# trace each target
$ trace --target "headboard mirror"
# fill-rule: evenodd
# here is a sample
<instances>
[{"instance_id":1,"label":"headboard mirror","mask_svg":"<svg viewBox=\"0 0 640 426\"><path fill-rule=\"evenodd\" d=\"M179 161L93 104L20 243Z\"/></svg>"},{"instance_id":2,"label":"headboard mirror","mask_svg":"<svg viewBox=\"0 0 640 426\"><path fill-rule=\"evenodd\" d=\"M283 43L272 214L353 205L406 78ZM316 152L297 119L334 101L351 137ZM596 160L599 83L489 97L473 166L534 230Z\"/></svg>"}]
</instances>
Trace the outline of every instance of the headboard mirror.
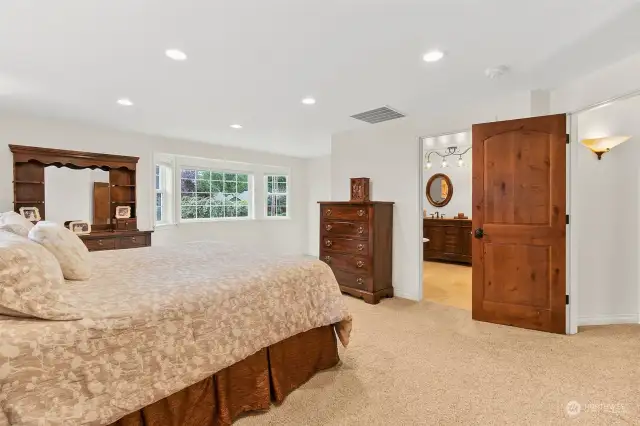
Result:
<instances>
[{"instance_id":1,"label":"headboard mirror","mask_svg":"<svg viewBox=\"0 0 640 426\"><path fill-rule=\"evenodd\" d=\"M431 205L438 207L444 207L449 203L453 195L453 186L449 177L442 173L437 173L430 178L426 186L426 196Z\"/></svg>"},{"instance_id":2,"label":"headboard mirror","mask_svg":"<svg viewBox=\"0 0 640 426\"><path fill-rule=\"evenodd\" d=\"M15 145L9 145L14 157L14 210L19 213L21 208L37 207L41 220L50 220L60 223L77 220L85 221L92 224L92 229L99 231L137 229L136 216L136 167L139 157L134 157L52 149ZM130 213L130 219L116 219L116 210L121 210L124 206Z\"/></svg>"},{"instance_id":3,"label":"headboard mirror","mask_svg":"<svg viewBox=\"0 0 640 426\"><path fill-rule=\"evenodd\" d=\"M110 221L109 209L110 197L109 172L98 169L74 169L63 167L48 166L44 168L45 198L47 220L62 223L69 220L84 220L89 222L93 225L108 225Z\"/></svg>"}]
</instances>

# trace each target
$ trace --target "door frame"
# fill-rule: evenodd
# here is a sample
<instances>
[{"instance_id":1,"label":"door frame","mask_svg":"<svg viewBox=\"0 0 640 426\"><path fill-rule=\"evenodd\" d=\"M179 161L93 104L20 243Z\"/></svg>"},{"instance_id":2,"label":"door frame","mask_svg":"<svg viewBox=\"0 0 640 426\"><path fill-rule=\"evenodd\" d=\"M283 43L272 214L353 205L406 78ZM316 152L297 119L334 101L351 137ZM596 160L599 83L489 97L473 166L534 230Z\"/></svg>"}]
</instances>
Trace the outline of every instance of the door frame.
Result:
<instances>
[{"instance_id":1,"label":"door frame","mask_svg":"<svg viewBox=\"0 0 640 426\"><path fill-rule=\"evenodd\" d=\"M578 148L579 143L576 139L578 134L577 129L577 120L573 119L574 113L567 113L567 133L570 137L570 142L567 146L566 165L566 191L567 197L566 212L570 217L570 222L566 229L566 290L570 300L566 314L566 334L576 334L578 325L578 273L577 268L578 250L577 237L571 232L576 220L573 213L578 196L572 185L573 177L576 168L570 166L577 163ZM424 146L423 139L464 132L471 132L472 130L467 129L453 132L444 132L417 137L419 157L418 190L419 207L417 223L418 227L420 260L417 273L418 283L418 290L417 301L423 301L423 264L424 260L423 245L423 218L424 200L422 187L424 176Z\"/></svg>"}]
</instances>

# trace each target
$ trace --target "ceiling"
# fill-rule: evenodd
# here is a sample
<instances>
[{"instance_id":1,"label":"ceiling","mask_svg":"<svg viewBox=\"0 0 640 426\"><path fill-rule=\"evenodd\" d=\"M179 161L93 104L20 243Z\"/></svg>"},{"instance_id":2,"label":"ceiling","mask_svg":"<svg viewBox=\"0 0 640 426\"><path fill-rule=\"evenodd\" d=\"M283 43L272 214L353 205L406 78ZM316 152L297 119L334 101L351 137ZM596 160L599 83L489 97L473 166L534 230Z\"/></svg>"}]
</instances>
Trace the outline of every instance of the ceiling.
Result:
<instances>
[{"instance_id":1,"label":"ceiling","mask_svg":"<svg viewBox=\"0 0 640 426\"><path fill-rule=\"evenodd\" d=\"M640 6L636 0L312 0L163 0L3 0L0 5L0 107L93 122L118 128L305 157L329 153L331 133L368 125L349 116L387 104L410 116L428 117L435 112L518 90L550 88L640 50ZM505 64L513 70L501 80L488 80L483 73L486 67ZM435 47L447 52L442 62L423 63L422 54ZM163 54L167 48L181 49L189 56L185 62L173 62ZM135 102L130 108L115 103L123 96ZM311 106L300 103L303 97L314 96L318 103ZM244 126L239 130L229 128L234 122Z\"/></svg>"}]
</instances>

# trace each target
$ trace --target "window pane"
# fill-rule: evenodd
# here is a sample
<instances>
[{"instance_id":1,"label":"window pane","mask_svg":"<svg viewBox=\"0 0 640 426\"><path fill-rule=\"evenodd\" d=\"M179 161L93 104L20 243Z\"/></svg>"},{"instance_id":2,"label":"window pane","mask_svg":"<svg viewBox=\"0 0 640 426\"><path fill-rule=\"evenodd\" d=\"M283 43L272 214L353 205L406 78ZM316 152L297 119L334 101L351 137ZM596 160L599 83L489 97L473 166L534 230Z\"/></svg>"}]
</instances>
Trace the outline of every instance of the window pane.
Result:
<instances>
[{"instance_id":1,"label":"window pane","mask_svg":"<svg viewBox=\"0 0 640 426\"><path fill-rule=\"evenodd\" d=\"M231 206L227 205L226 204L224 208L225 210L225 217L236 217L236 209L235 205Z\"/></svg>"},{"instance_id":2,"label":"window pane","mask_svg":"<svg viewBox=\"0 0 640 426\"><path fill-rule=\"evenodd\" d=\"M196 183L196 191L200 193L202 192L205 193L210 193L211 183L209 180L197 180Z\"/></svg>"},{"instance_id":3,"label":"window pane","mask_svg":"<svg viewBox=\"0 0 640 426\"><path fill-rule=\"evenodd\" d=\"M201 180L210 180L210 175L211 175L210 171L204 170L198 170L196 173L196 179Z\"/></svg>"},{"instance_id":4,"label":"window pane","mask_svg":"<svg viewBox=\"0 0 640 426\"><path fill-rule=\"evenodd\" d=\"M246 174L238 174L238 182L248 182L248 175Z\"/></svg>"},{"instance_id":5,"label":"window pane","mask_svg":"<svg viewBox=\"0 0 640 426\"><path fill-rule=\"evenodd\" d=\"M195 194L190 194L186 195L182 195L181 198L181 205L195 205L196 203L196 198Z\"/></svg>"},{"instance_id":6,"label":"window pane","mask_svg":"<svg viewBox=\"0 0 640 426\"><path fill-rule=\"evenodd\" d=\"M223 179L223 173L215 172L211 172L211 180L218 180L222 181Z\"/></svg>"},{"instance_id":7,"label":"window pane","mask_svg":"<svg viewBox=\"0 0 640 426\"><path fill-rule=\"evenodd\" d=\"M181 178L188 179L195 179L196 172L193 170L184 169L181 173Z\"/></svg>"},{"instance_id":8,"label":"window pane","mask_svg":"<svg viewBox=\"0 0 640 426\"><path fill-rule=\"evenodd\" d=\"M278 187L276 192L281 193L286 193L287 191L287 187L286 183L279 182L277 185Z\"/></svg>"},{"instance_id":9,"label":"window pane","mask_svg":"<svg viewBox=\"0 0 640 426\"><path fill-rule=\"evenodd\" d=\"M286 176L281 176L277 177L277 182L280 183L286 183Z\"/></svg>"},{"instance_id":10,"label":"window pane","mask_svg":"<svg viewBox=\"0 0 640 426\"><path fill-rule=\"evenodd\" d=\"M197 193L196 199L196 203L199 205L209 205L210 203L210 194L208 193Z\"/></svg>"},{"instance_id":11,"label":"window pane","mask_svg":"<svg viewBox=\"0 0 640 426\"><path fill-rule=\"evenodd\" d=\"M273 191L273 184L272 179L273 178L269 177L267 183L267 191L268 193L272 193Z\"/></svg>"},{"instance_id":12,"label":"window pane","mask_svg":"<svg viewBox=\"0 0 640 426\"><path fill-rule=\"evenodd\" d=\"M248 205L240 205L239 207L238 205L237 213L238 217L248 217L249 214L248 209Z\"/></svg>"},{"instance_id":13,"label":"window pane","mask_svg":"<svg viewBox=\"0 0 640 426\"><path fill-rule=\"evenodd\" d=\"M223 185L222 181L212 181L210 185L211 191L212 193L216 193L224 191L223 190Z\"/></svg>"},{"instance_id":14,"label":"window pane","mask_svg":"<svg viewBox=\"0 0 640 426\"><path fill-rule=\"evenodd\" d=\"M224 176L224 180L227 181L236 181L237 179L237 174L231 173L225 173Z\"/></svg>"},{"instance_id":15,"label":"window pane","mask_svg":"<svg viewBox=\"0 0 640 426\"><path fill-rule=\"evenodd\" d=\"M222 206L215 206L211 208L212 216L214 218L223 218L224 216L224 207Z\"/></svg>"},{"instance_id":16,"label":"window pane","mask_svg":"<svg viewBox=\"0 0 640 426\"><path fill-rule=\"evenodd\" d=\"M157 190L161 189L160 186L160 167L156 165L156 177L155 175L156 188Z\"/></svg>"},{"instance_id":17,"label":"window pane","mask_svg":"<svg viewBox=\"0 0 640 426\"><path fill-rule=\"evenodd\" d=\"M237 190L237 183L234 181L225 181L224 184L224 192L227 193L235 193Z\"/></svg>"},{"instance_id":18,"label":"window pane","mask_svg":"<svg viewBox=\"0 0 640 426\"><path fill-rule=\"evenodd\" d=\"M157 207L156 210L156 221L160 222L161 220L162 222L162 211L161 207Z\"/></svg>"},{"instance_id":19,"label":"window pane","mask_svg":"<svg viewBox=\"0 0 640 426\"><path fill-rule=\"evenodd\" d=\"M196 217L196 207L194 206L182 206L181 211L181 217L184 219L195 219Z\"/></svg>"},{"instance_id":20,"label":"window pane","mask_svg":"<svg viewBox=\"0 0 640 426\"><path fill-rule=\"evenodd\" d=\"M198 206L197 209L197 217L200 218L205 218L207 219L211 217L210 212L210 207L208 206Z\"/></svg>"},{"instance_id":21,"label":"window pane","mask_svg":"<svg viewBox=\"0 0 640 426\"><path fill-rule=\"evenodd\" d=\"M182 179L181 182L181 192L184 193L188 193L195 192L196 186L195 180L189 179Z\"/></svg>"}]
</instances>

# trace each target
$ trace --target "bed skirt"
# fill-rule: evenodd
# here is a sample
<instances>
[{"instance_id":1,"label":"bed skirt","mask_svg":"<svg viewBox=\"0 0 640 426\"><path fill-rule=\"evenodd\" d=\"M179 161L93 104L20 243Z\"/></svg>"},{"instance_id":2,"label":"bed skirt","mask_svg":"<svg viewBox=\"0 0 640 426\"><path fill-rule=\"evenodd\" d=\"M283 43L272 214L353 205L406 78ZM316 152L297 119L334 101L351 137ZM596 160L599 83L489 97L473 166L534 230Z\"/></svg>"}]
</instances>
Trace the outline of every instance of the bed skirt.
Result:
<instances>
[{"instance_id":1,"label":"bed skirt","mask_svg":"<svg viewBox=\"0 0 640 426\"><path fill-rule=\"evenodd\" d=\"M339 362L336 337L333 326L325 326L304 332L268 347L204 380L126 416L109 426L216 426L229 425L243 413L258 410L268 410L272 402L281 403L288 394L303 384L319 371L333 367Z\"/></svg>"}]
</instances>

